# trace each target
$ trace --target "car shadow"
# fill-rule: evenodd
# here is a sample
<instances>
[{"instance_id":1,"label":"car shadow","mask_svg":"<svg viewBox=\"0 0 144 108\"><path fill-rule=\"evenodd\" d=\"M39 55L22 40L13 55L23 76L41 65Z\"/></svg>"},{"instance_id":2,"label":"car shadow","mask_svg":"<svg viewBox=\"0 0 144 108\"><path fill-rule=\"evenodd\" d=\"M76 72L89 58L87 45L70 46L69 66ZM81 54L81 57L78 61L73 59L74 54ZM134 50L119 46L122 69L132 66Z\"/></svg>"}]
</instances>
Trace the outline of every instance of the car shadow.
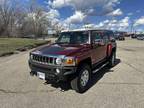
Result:
<instances>
[{"instance_id":1,"label":"car shadow","mask_svg":"<svg viewBox=\"0 0 144 108\"><path fill-rule=\"evenodd\" d=\"M53 87L56 88L60 88L60 91L64 92L69 90L72 89L70 85L70 82L65 82L63 81L59 82L47 81L44 83L45 85L49 84Z\"/></svg>"},{"instance_id":2,"label":"car shadow","mask_svg":"<svg viewBox=\"0 0 144 108\"><path fill-rule=\"evenodd\" d=\"M87 91L92 87L101 79L102 79L105 74L110 72L114 72L115 71L111 68L108 68L107 66L103 68L96 73L92 75L92 79L88 90ZM49 81L47 81L43 84L50 84L52 87L56 88L60 88L62 92L64 92L72 89L70 85L70 82L57 82L57 83ZM114 67L121 63L121 60L120 59L116 59L115 66Z\"/></svg>"},{"instance_id":3,"label":"car shadow","mask_svg":"<svg viewBox=\"0 0 144 108\"><path fill-rule=\"evenodd\" d=\"M106 73L109 73L114 72L113 68L110 68L106 66L106 67L103 68L97 72L98 73L93 74L92 78L91 83L88 90L92 87L97 83L98 83L99 80L103 78ZM121 61L120 59L116 59L115 65L112 67L115 67L122 62Z\"/></svg>"}]
</instances>

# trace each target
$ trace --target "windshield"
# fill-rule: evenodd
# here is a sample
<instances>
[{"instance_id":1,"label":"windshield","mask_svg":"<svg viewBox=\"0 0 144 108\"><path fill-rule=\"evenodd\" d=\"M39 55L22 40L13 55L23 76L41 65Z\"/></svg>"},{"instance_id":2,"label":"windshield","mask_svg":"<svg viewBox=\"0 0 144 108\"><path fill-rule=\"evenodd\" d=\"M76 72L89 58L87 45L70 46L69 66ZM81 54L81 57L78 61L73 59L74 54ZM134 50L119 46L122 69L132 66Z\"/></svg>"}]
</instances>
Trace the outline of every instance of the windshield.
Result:
<instances>
[{"instance_id":1,"label":"windshield","mask_svg":"<svg viewBox=\"0 0 144 108\"><path fill-rule=\"evenodd\" d=\"M56 43L63 44L88 44L89 42L89 35L88 31L85 31L81 32L65 32L61 33L59 38Z\"/></svg>"}]
</instances>

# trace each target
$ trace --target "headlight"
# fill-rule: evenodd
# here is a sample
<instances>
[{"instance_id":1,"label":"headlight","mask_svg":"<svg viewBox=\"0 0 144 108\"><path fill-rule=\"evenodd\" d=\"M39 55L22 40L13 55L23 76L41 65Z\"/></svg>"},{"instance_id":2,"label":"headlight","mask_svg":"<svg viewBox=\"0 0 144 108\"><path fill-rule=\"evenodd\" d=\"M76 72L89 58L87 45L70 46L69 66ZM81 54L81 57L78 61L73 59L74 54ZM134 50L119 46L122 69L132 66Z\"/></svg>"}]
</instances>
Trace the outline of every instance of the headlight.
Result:
<instances>
[{"instance_id":1,"label":"headlight","mask_svg":"<svg viewBox=\"0 0 144 108\"><path fill-rule=\"evenodd\" d=\"M57 58L56 61L57 66L58 65L62 64L62 59L61 58Z\"/></svg>"},{"instance_id":2,"label":"headlight","mask_svg":"<svg viewBox=\"0 0 144 108\"><path fill-rule=\"evenodd\" d=\"M30 55L30 59L33 59L33 55L31 53Z\"/></svg>"},{"instance_id":3,"label":"headlight","mask_svg":"<svg viewBox=\"0 0 144 108\"><path fill-rule=\"evenodd\" d=\"M75 59L74 57L65 57L63 61L63 64L66 66L74 66L76 64Z\"/></svg>"}]
</instances>

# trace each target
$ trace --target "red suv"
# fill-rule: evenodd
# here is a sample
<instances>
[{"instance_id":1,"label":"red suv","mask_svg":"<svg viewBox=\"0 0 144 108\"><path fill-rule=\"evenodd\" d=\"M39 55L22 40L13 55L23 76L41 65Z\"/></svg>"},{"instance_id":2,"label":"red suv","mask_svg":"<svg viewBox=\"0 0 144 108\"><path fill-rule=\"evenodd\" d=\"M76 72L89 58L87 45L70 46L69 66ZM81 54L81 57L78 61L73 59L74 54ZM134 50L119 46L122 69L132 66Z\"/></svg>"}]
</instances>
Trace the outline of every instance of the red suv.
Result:
<instances>
[{"instance_id":1,"label":"red suv","mask_svg":"<svg viewBox=\"0 0 144 108\"><path fill-rule=\"evenodd\" d=\"M116 46L117 48L116 42L114 38L113 32L109 30L74 30L70 31L64 31L59 34L60 35L58 39L55 43L41 47L31 52L30 53L29 65L31 69L30 75L37 75L40 79L47 80L52 80L56 82L61 81L69 81L70 78L71 80L71 87L78 92L81 93L85 92L88 88L91 80L91 76L95 73L99 71L102 67L106 66L114 66L116 57Z\"/></svg>"}]
</instances>

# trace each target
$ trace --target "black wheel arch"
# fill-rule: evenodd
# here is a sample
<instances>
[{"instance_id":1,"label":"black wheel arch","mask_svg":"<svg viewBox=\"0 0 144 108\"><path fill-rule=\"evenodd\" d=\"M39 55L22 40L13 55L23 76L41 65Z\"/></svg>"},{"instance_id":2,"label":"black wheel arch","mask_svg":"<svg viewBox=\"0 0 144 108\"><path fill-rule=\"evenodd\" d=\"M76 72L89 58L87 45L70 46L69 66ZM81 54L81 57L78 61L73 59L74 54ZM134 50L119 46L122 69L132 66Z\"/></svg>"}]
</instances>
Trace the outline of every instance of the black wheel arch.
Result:
<instances>
[{"instance_id":1,"label":"black wheel arch","mask_svg":"<svg viewBox=\"0 0 144 108\"><path fill-rule=\"evenodd\" d=\"M77 67L79 67L84 64L86 64L90 66L91 69L92 67L92 62L91 57L87 57L89 58L86 58L82 60L78 63Z\"/></svg>"}]
</instances>

